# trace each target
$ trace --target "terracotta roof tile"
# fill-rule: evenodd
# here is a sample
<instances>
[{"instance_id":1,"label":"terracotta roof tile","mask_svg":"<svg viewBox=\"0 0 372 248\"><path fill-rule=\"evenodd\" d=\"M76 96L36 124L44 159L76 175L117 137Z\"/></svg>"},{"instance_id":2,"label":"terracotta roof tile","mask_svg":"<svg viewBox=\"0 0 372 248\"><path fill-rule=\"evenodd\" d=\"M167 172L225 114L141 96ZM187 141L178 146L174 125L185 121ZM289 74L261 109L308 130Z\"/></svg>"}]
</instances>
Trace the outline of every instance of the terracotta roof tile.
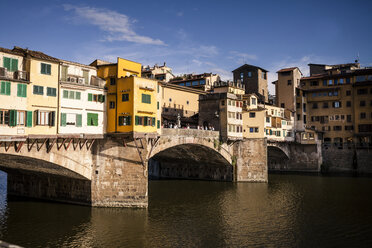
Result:
<instances>
[{"instance_id":1,"label":"terracotta roof tile","mask_svg":"<svg viewBox=\"0 0 372 248\"><path fill-rule=\"evenodd\" d=\"M18 47L15 46L12 50L13 52L20 53L24 55L30 55L32 57L44 60L46 60L54 62L59 62L59 59L52 57L39 51L35 51Z\"/></svg>"}]
</instances>

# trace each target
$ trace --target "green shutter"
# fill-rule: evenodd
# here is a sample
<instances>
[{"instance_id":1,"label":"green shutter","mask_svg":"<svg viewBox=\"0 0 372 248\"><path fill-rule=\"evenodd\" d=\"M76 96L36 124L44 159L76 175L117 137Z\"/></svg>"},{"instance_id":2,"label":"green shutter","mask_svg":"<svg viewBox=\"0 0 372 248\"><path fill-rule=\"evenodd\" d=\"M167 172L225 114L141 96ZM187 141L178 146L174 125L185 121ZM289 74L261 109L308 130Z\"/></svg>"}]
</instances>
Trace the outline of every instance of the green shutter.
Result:
<instances>
[{"instance_id":1,"label":"green shutter","mask_svg":"<svg viewBox=\"0 0 372 248\"><path fill-rule=\"evenodd\" d=\"M82 127L82 115L80 114L76 114L76 126L78 127Z\"/></svg>"},{"instance_id":2,"label":"green shutter","mask_svg":"<svg viewBox=\"0 0 372 248\"><path fill-rule=\"evenodd\" d=\"M48 64L46 66L46 73L49 75L51 75L51 66L52 65Z\"/></svg>"},{"instance_id":3,"label":"green shutter","mask_svg":"<svg viewBox=\"0 0 372 248\"><path fill-rule=\"evenodd\" d=\"M80 100L81 98L81 92L75 92L75 99Z\"/></svg>"},{"instance_id":4,"label":"green shutter","mask_svg":"<svg viewBox=\"0 0 372 248\"><path fill-rule=\"evenodd\" d=\"M6 82L5 84L6 88L6 92L5 93L6 95L10 95L11 93L11 83L10 82Z\"/></svg>"},{"instance_id":5,"label":"green shutter","mask_svg":"<svg viewBox=\"0 0 372 248\"><path fill-rule=\"evenodd\" d=\"M148 117L144 117L144 126L147 126L148 121Z\"/></svg>"},{"instance_id":6,"label":"green shutter","mask_svg":"<svg viewBox=\"0 0 372 248\"><path fill-rule=\"evenodd\" d=\"M18 70L18 59L12 59L11 62L11 70L9 70L13 72Z\"/></svg>"},{"instance_id":7,"label":"green shutter","mask_svg":"<svg viewBox=\"0 0 372 248\"><path fill-rule=\"evenodd\" d=\"M139 124L139 120L138 116L135 116L135 125L138 125Z\"/></svg>"},{"instance_id":8,"label":"green shutter","mask_svg":"<svg viewBox=\"0 0 372 248\"><path fill-rule=\"evenodd\" d=\"M159 130L160 126L160 120L157 120L157 127Z\"/></svg>"},{"instance_id":9,"label":"green shutter","mask_svg":"<svg viewBox=\"0 0 372 248\"><path fill-rule=\"evenodd\" d=\"M41 63L41 74L45 74L45 70L46 72L45 68L45 64Z\"/></svg>"},{"instance_id":10,"label":"green shutter","mask_svg":"<svg viewBox=\"0 0 372 248\"><path fill-rule=\"evenodd\" d=\"M32 111L27 111L26 116L26 126L28 127L32 127Z\"/></svg>"},{"instance_id":11,"label":"green shutter","mask_svg":"<svg viewBox=\"0 0 372 248\"><path fill-rule=\"evenodd\" d=\"M61 113L61 126L66 126L66 113Z\"/></svg>"},{"instance_id":12,"label":"green shutter","mask_svg":"<svg viewBox=\"0 0 372 248\"><path fill-rule=\"evenodd\" d=\"M11 59L6 57L3 57L3 67L7 68L8 71L10 71L11 67L10 69L11 65Z\"/></svg>"},{"instance_id":13,"label":"green shutter","mask_svg":"<svg viewBox=\"0 0 372 248\"><path fill-rule=\"evenodd\" d=\"M93 124L94 126L98 126L98 114L93 114Z\"/></svg>"},{"instance_id":14,"label":"green shutter","mask_svg":"<svg viewBox=\"0 0 372 248\"><path fill-rule=\"evenodd\" d=\"M18 97L22 97L22 89L23 87L22 86L24 85L20 84L17 84L17 95Z\"/></svg>"},{"instance_id":15,"label":"green shutter","mask_svg":"<svg viewBox=\"0 0 372 248\"><path fill-rule=\"evenodd\" d=\"M27 85L23 85L23 95L21 96L26 97L27 97Z\"/></svg>"},{"instance_id":16,"label":"green shutter","mask_svg":"<svg viewBox=\"0 0 372 248\"><path fill-rule=\"evenodd\" d=\"M88 101L92 101L93 99L93 95L90 93L88 93Z\"/></svg>"},{"instance_id":17,"label":"green shutter","mask_svg":"<svg viewBox=\"0 0 372 248\"><path fill-rule=\"evenodd\" d=\"M17 111L15 110L9 110L9 126L16 126L17 124Z\"/></svg>"},{"instance_id":18,"label":"green shutter","mask_svg":"<svg viewBox=\"0 0 372 248\"><path fill-rule=\"evenodd\" d=\"M98 102L102 102L102 95L98 95Z\"/></svg>"},{"instance_id":19,"label":"green shutter","mask_svg":"<svg viewBox=\"0 0 372 248\"><path fill-rule=\"evenodd\" d=\"M127 125L131 125L131 116L128 116L127 118L128 122L127 120Z\"/></svg>"},{"instance_id":20,"label":"green shutter","mask_svg":"<svg viewBox=\"0 0 372 248\"><path fill-rule=\"evenodd\" d=\"M153 116L152 121L152 126L155 127L155 118Z\"/></svg>"},{"instance_id":21,"label":"green shutter","mask_svg":"<svg viewBox=\"0 0 372 248\"><path fill-rule=\"evenodd\" d=\"M104 104L105 100L105 95L102 95L102 101Z\"/></svg>"},{"instance_id":22,"label":"green shutter","mask_svg":"<svg viewBox=\"0 0 372 248\"><path fill-rule=\"evenodd\" d=\"M157 104L157 109L159 110L160 105L158 101Z\"/></svg>"},{"instance_id":23,"label":"green shutter","mask_svg":"<svg viewBox=\"0 0 372 248\"><path fill-rule=\"evenodd\" d=\"M68 92L67 90L63 90L63 98L68 98L69 93Z\"/></svg>"}]
</instances>

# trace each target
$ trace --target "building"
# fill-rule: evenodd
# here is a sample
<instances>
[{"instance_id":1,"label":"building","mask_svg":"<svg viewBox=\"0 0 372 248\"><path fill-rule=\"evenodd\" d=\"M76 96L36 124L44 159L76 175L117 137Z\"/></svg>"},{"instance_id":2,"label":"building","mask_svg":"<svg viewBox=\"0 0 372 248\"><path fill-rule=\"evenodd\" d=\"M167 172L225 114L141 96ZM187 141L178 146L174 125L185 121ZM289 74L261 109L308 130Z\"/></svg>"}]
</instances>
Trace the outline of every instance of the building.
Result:
<instances>
[{"instance_id":1,"label":"building","mask_svg":"<svg viewBox=\"0 0 372 248\"><path fill-rule=\"evenodd\" d=\"M157 113L157 94L159 93L158 82L152 79L141 78L141 64L139 63L120 58L118 58L116 63L111 63L99 60L94 61L91 66L97 66L97 73L98 77L102 78L106 81L107 93L107 133L121 133L135 137L140 137L146 134L149 137L156 137L158 133L157 129L160 129L161 123Z\"/></svg>"},{"instance_id":2,"label":"building","mask_svg":"<svg viewBox=\"0 0 372 248\"><path fill-rule=\"evenodd\" d=\"M10 49L0 48L0 104L0 136L7 135L20 135L18 136L26 135L33 125L33 112L28 110L27 100L29 95L28 88L31 88L30 84L29 75L26 71L26 61L22 52L14 51Z\"/></svg>"},{"instance_id":3,"label":"building","mask_svg":"<svg viewBox=\"0 0 372 248\"><path fill-rule=\"evenodd\" d=\"M357 62L353 64L346 64L326 66L323 74L315 74L301 79L301 86L307 97L308 107L308 126L317 131L322 132L323 142L327 144L332 143L340 147L345 143L363 145L372 145L372 86L372 68L361 68ZM312 71L319 72L319 70L312 69ZM309 64L310 68L315 65Z\"/></svg>"},{"instance_id":4,"label":"building","mask_svg":"<svg viewBox=\"0 0 372 248\"><path fill-rule=\"evenodd\" d=\"M59 115L58 134L64 134L68 135L75 134L90 134L103 135L106 131L106 100L105 81L97 77L96 67L89 66L73 62L62 60L60 60L60 74L59 83L60 87L59 102Z\"/></svg>"},{"instance_id":5,"label":"building","mask_svg":"<svg viewBox=\"0 0 372 248\"><path fill-rule=\"evenodd\" d=\"M258 97L260 102L268 102L268 92L267 73L268 71L262 68L251 65L245 64L232 71L233 73L233 82L241 82L245 87L245 93L250 94L255 93Z\"/></svg>"},{"instance_id":6,"label":"building","mask_svg":"<svg viewBox=\"0 0 372 248\"><path fill-rule=\"evenodd\" d=\"M265 138L265 125L266 109L259 105L257 96L254 94L247 94L243 96L243 108L242 112L243 126L243 138Z\"/></svg>"},{"instance_id":7,"label":"building","mask_svg":"<svg viewBox=\"0 0 372 248\"><path fill-rule=\"evenodd\" d=\"M243 139L243 118L242 114L243 100L243 95L231 93L232 92L244 92L243 88L238 84L234 84L230 82L226 82L215 86L214 92L199 96L199 125L206 129L210 129L220 131L220 135L223 140L232 140Z\"/></svg>"},{"instance_id":8,"label":"building","mask_svg":"<svg viewBox=\"0 0 372 248\"><path fill-rule=\"evenodd\" d=\"M276 106L270 105L262 105L265 109L265 135L269 140L276 141L289 141L287 142L295 141L295 134L293 126L293 121L294 119L290 111Z\"/></svg>"},{"instance_id":9,"label":"building","mask_svg":"<svg viewBox=\"0 0 372 248\"><path fill-rule=\"evenodd\" d=\"M187 74L173 78L170 82L170 83L175 84L181 86L191 87L197 89L203 90L204 91L208 91L212 89L215 83L220 81L220 76L217 74L209 73L206 73L202 74Z\"/></svg>"},{"instance_id":10,"label":"building","mask_svg":"<svg viewBox=\"0 0 372 248\"><path fill-rule=\"evenodd\" d=\"M148 66L144 67L142 67L142 77L146 78L155 79L162 82L168 82L174 78L175 77L172 72L172 69L166 65L165 61L164 64L161 66L160 66L156 64L152 67Z\"/></svg>"},{"instance_id":11,"label":"building","mask_svg":"<svg viewBox=\"0 0 372 248\"><path fill-rule=\"evenodd\" d=\"M30 84L27 88L27 110L33 113L32 128L27 128L27 134L36 135L57 135L57 123L58 103L59 85L58 87L59 75L59 60L55 58L38 51L34 51L18 47L14 47L12 51L23 55L23 71L27 71L29 76Z\"/></svg>"},{"instance_id":12,"label":"building","mask_svg":"<svg viewBox=\"0 0 372 248\"><path fill-rule=\"evenodd\" d=\"M207 94L204 91L188 87L176 85L174 84L160 83L161 108L161 112L162 122L165 127L169 127L180 124L181 129L183 127L197 128L198 124L199 112L199 96Z\"/></svg>"},{"instance_id":13,"label":"building","mask_svg":"<svg viewBox=\"0 0 372 248\"><path fill-rule=\"evenodd\" d=\"M238 82L224 81L220 81L215 83L213 89L212 88L212 93L230 93L238 95L244 95L245 93L245 86Z\"/></svg>"},{"instance_id":14,"label":"building","mask_svg":"<svg viewBox=\"0 0 372 248\"><path fill-rule=\"evenodd\" d=\"M276 98L276 106L287 109L293 112L296 111L296 89L300 87L300 81L302 74L298 67L293 67L291 68L285 68L277 71L278 76L278 80L274 82L275 86Z\"/></svg>"}]
</instances>

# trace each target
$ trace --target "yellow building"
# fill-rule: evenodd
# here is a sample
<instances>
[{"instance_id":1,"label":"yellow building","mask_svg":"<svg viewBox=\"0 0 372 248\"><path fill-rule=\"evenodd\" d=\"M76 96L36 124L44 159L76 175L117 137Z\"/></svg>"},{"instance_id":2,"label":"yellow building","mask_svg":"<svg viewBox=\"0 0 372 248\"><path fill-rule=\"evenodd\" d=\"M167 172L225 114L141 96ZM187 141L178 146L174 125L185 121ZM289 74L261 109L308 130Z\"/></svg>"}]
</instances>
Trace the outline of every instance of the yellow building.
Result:
<instances>
[{"instance_id":1,"label":"yellow building","mask_svg":"<svg viewBox=\"0 0 372 248\"><path fill-rule=\"evenodd\" d=\"M141 78L141 64L136 62L118 58L117 63L111 63L99 60L94 61L91 65L97 67L97 76L106 80L107 94L107 133L122 133L133 134L134 137L139 137L146 133L151 136L151 134L157 136L157 129L160 128L160 121L157 117L157 91L158 83L156 80Z\"/></svg>"},{"instance_id":2,"label":"yellow building","mask_svg":"<svg viewBox=\"0 0 372 248\"><path fill-rule=\"evenodd\" d=\"M266 109L259 105L257 96L254 94L247 94L243 96L243 111L242 115L243 121L243 138L265 138L265 114Z\"/></svg>"},{"instance_id":3,"label":"yellow building","mask_svg":"<svg viewBox=\"0 0 372 248\"><path fill-rule=\"evenodd\" d=\"M59 60L38 51L34 51L18 47L14 47L13 51L23 54L25 62L25 69L29 74L30 84L27 88L27 110L33 112L33 119L32 128L27 129L26 134L41 135L56 135L57 131L56 122L57 124L58 96Z\"/></svg>"}]
</instances>

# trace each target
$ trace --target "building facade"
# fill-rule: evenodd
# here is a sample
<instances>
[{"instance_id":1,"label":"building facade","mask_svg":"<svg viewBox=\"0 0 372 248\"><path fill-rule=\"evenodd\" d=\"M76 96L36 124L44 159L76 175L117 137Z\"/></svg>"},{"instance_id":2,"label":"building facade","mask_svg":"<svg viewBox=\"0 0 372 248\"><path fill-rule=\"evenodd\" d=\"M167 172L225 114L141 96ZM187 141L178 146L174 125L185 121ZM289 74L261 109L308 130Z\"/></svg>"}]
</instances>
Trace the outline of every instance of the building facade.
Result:
<instances>
[{"instance_id":1,"label":"building facade","mask_svg":"<svg viewBox=\"0 0 372 248\"><path fill-rule=\"evenodd\" d=\"M265 138L265 123L266 109L260 106L259 107L258 98L255 94L247 94L243 96L243 110L242 114L243 122L243 138Z\"/></svg>"},{"instance_id":2,"label":"building facade","mask_svg":"<svg viewBox=\"0 0 372 248\"><path fill-rule=\"evenodd\" d=\"M268 102L268 92L267 73L268 71L262 68L251 65L245 64L232 71L233 73L233 82L239 82L245 86L245 93L250 94L255 93L258 97L260 102Z\"/></svg>"},{"instance_id":3,"label":"building facade","mask_svg":"<svg viewBox=\"0 0 372 248\"><path fill-rule=\"evenodd\" d=\"M202 74L187 74L173 78L170 82L170 83L175 84L181 86L191 87L197 89L205 91L210 91L217 82L221 81L219 75L217 74L209 73L206 73Z\"/></svg>"},{"instance_id":4,"label":"building facade","mask_svg":"<svg viewBox=\"0 0 372 248\"><path fill-rule=\"evenodd\" d=\"M172 72L172 69L166 65L165 61L164 64L161 66L160 66L156 64L152 67L148 66L144 67L142 67L142 77L147 78L154 79L163 82L168 82L174 78L175 77Z\"/></svg>"},{"instance_id":5,"label":"building facade","mask_svg":"<svg viewBox=\"0 0 372 248\"><path fill-rule=\"evenodd\" d=\"M68 61L62 60L60 62L60 77L59 82L60 86L59 103L58 134L64 134L68 135L75 134L92 134L103 135L106 131L106 100L105 81L97 77L96 67L94 67Z\"/></svg>"}]
</instances>

